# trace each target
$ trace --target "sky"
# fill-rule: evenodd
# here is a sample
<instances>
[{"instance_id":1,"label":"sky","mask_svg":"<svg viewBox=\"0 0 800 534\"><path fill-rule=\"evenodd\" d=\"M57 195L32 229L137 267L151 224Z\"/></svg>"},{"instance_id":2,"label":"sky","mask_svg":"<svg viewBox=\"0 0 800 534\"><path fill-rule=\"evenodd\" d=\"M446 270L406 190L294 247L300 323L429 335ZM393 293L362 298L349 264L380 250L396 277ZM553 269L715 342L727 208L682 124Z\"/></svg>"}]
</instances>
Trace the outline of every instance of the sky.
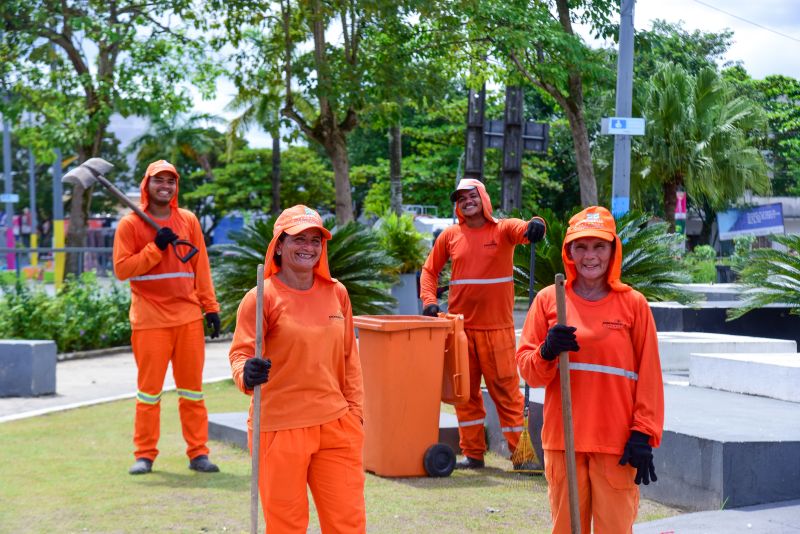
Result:
<instances>
[{"instance_id":1,"label":"sky","mask_svg":"<svg viewBox=\"0 0 800 534\"><path fill-rule=\"evenodd\" d=\"M683 21L684 28L689 31L700 30L710 32L718 32L727 28L734 31L733 43L723 61L741 62L751 76L760 79L771 74L782 74L800 79L800 0L637 0L634 15L635 28L649 29L653 19L663 19L669 22ZM197 96L195 100L195 111L220 115L229 119L234 115L221 111L236 93L233 84L227 80L220 80L214 100L204 101ZM253 129L245 136L252 147L271 147L270 136L257 129ZM587 30L587 40L593 45L604 44L591 41Z\"/></svg>"}]
</instances>

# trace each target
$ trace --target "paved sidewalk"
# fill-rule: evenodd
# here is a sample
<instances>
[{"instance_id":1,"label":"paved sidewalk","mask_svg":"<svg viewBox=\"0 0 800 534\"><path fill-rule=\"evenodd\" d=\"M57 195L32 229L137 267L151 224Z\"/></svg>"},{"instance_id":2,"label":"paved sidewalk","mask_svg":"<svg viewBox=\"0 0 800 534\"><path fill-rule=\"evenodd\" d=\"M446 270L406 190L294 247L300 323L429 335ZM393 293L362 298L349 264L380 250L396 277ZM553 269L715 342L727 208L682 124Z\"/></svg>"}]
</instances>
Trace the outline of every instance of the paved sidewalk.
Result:
<instances>
[{"instance_id":1,"label":"paved sidewalk","mask_svg":"<svg viewBox=\"0 0 800 534\"><path fill-rule=\"evenodd\" d=\"M635 525L633 534L710 534L714 533L783 534L800 534L800 500L787 501L728 510L710 511L686 514L669 518Z\"/></svg>"},{"instance_id":2,"label":"paved sidewalk","mask_svg":"<svg viewBox=\"0 0 800 534\"><path fill-rule=\"evenodd\" d=\"M0 423L88 405L135 397L137 389L136 378L136 367L132 351L108 356L59 362L56 367L56 394L47 396L0 398ZM203 381L207 383L231 378L228 354L230 339L220 342L207 342ZM164 387L165 391L174 390L175 386L171 371L167 371Z\"/></svg>"}]
</instances>

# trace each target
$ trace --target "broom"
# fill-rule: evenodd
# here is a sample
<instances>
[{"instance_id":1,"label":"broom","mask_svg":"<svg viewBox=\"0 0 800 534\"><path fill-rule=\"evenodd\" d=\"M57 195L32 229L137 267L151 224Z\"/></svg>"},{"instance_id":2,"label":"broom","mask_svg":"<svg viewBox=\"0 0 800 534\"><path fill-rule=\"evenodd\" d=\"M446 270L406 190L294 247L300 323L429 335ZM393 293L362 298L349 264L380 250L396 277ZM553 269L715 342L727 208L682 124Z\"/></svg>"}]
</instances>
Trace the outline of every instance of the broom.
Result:
<instances>
[{"instance_id":1,"label":"broom","mask_svg":"<svg viewBox=\"0 0 800 534\"><path fill-rule=\"evenodd\" d=\"M526 380L525 385L525 401L523 413L524 419L522 432L519 439L517 447L510 458L513 466L512 472L534 475L543 475L543 466L536 453L529 432L529 390L530 388ZM535 257L535 243L531 243L529 278L529 310L535 296L534 285Z\"/></svg>"}]
</instances>

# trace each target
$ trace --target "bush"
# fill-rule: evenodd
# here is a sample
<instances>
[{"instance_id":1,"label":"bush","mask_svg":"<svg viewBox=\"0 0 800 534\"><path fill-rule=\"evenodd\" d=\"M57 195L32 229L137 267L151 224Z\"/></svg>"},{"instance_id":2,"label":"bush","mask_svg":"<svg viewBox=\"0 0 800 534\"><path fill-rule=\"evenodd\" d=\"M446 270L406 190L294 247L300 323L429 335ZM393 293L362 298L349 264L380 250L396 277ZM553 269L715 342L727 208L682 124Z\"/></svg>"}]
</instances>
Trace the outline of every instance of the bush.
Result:
<instances>
[{"instance_id":1,"label":"bush","mask_svg":"<svg viewBox=\"0 0 800 534\"><path fill-rule=\"evenodd\" d=\"M377 226L377 235L381 246L385 252L399 263L399 273L413 273L420 269L425 260L425 249L423 243L424 236L415 229L413 222L413 217L409 214L398 216L393 212L386 212Z\"/></svg>"},{"instance_id":2,"label":"bush","mask_svg":"<svg viewBox=\"0 0 800 534\"><path fill-rule=\"evenodd\" d=\"M14 285L2 284L3 295L0 299L0 306L11 313L0 314L0 337L15 339L51 339L55 341L59 352L65 352L95 349L129 344L131 333L128 313L130 305L129 291L121 284L112 281L110 289L101 287L94 272L85 272L78 278L69 278L54 297L49 297L43 289L18 281Z\"/></svg>"},{"instance_id":3,"label":"bush","mask_svg":"<svg viewBox=\"0 0 800 534\"><path fill-rule=\"evenodd\" d=\"M685 264L691 274L692 282L697 283L714 283L717 277L716 272L716 252L714 248L708 245L697 245L691 252L687 253L684 259Z\"/></svg>"},{"instance_id":4,"label":"bush","mask_svg":"<svg viewBox=\"0 0 800 534\"><path fill-rule=\"evenodd\" d=\"M749 257L756 239L754 236L739 236L734 239L734 253L731 255L730 260L731 267L736 273L740 273L746 266Z\"/></svg>"}]
</instances>

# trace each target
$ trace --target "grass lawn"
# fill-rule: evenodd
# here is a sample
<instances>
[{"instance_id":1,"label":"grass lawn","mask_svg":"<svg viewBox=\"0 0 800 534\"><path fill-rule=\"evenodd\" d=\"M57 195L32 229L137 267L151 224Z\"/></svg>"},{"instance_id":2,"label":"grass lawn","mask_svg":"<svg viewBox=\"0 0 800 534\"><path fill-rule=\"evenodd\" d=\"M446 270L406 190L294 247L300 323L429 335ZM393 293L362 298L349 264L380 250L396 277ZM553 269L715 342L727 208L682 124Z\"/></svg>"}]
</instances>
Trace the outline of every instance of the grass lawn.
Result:
<instances>
[{"instance_id":1,"label":"grass lawn","mask_svg":"<svg viewBox=\"0 0 800 534\"><path fill-rule=\"evenodd\" d=\"M162 433L159 456L150 475L133 477L127 474L132 458L133 399L0 424L0 532L96 532L111 533L144 532L249 532L249 457L242 449L211 441L211 459L220 465L221 474L200 474L189 470L177 414L177 397L173 391L162 398ZM457 471L446 479L388 479L367 475L366 496L369 532L390 533L549 532L549 516L545 479L505 473L511 463L495 455L487 456L488 468L477 472ZM211 413L246 410L248 400L229 381L205 386L207 407ZM676 510L643 499L638 520L649 520L679 514ZM319 532L313 511L309 532Z\"/></svg>"}]
</instances>

